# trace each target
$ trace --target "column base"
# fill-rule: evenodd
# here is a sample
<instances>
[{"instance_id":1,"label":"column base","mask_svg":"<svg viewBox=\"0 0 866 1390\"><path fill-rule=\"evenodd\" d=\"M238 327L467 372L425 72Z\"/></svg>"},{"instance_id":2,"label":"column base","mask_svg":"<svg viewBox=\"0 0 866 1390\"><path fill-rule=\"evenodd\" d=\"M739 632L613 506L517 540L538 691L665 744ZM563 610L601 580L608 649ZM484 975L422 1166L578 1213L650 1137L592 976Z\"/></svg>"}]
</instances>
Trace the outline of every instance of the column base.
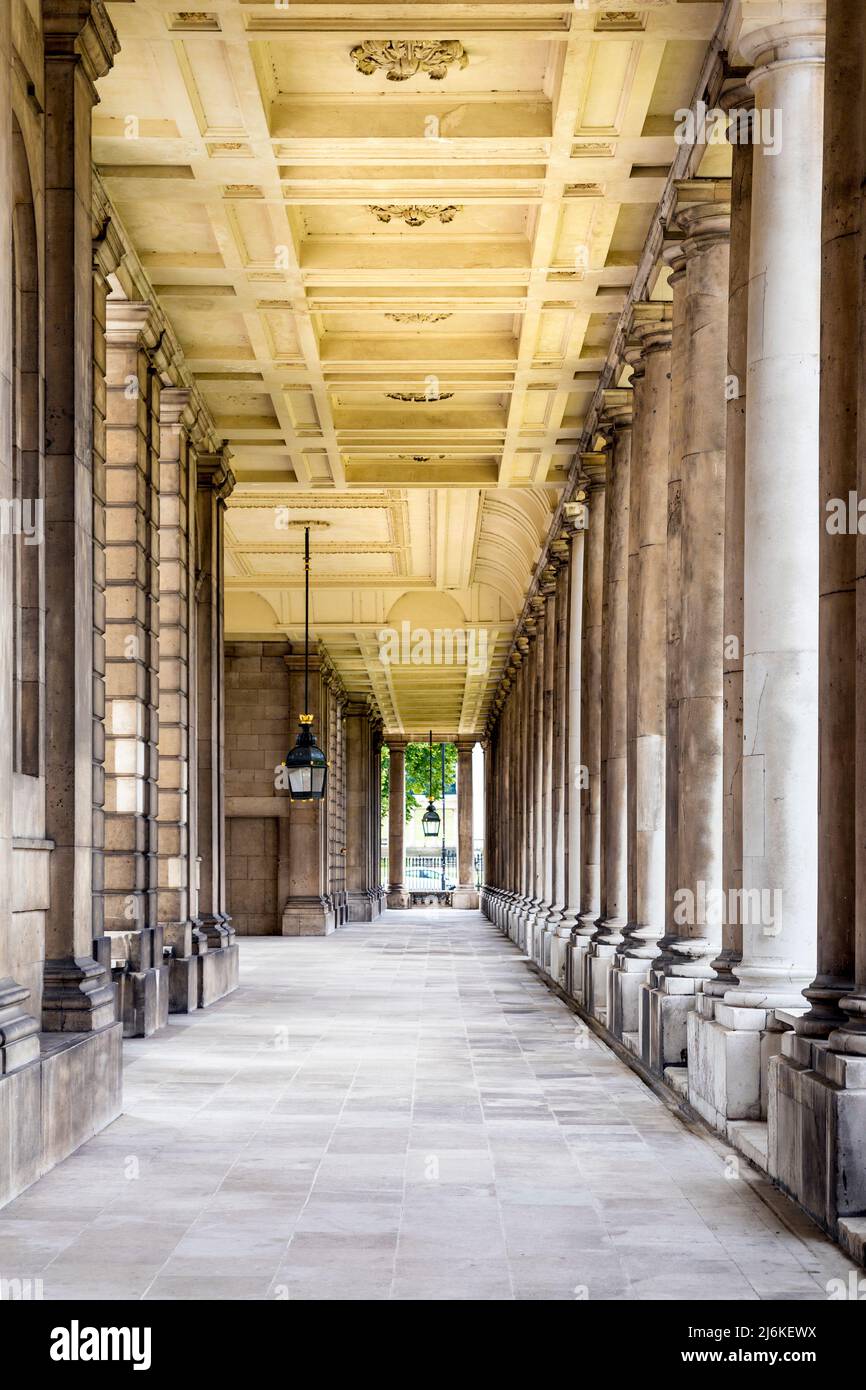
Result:
<instances>
[{"instance_id":1,"label":"column base","mask_svg":"<svg viewBox=\"0 0 866 1390\"><path fill-rule=\"evenodd\" d=\"M148 1037L167 1025L169 1012L171 967L167 961L161 965L142 971L134 971L121 967L112 972L117 988L118 1015L122 1024L124 1037Z\"/></svg>"},{"instance_id":2,"label":"column base","mask_svg":"<svg viewBox=\"0 0 866 1390\"><path fill-rule=\"evenodd\" d=\"M781 1054L771 1059L769 1077L769 1172L774 1181L795 1199L833 1238L840 1238L839 1223L866 1217L866 1059L830 1052L827 1043L785 1033Z\"/></svg>"},{"instance_id":3,"label":"column base","mask_svg":"<svg viewBox=\"0 0 866 1390\"><path fill-rule=\"evenodd\" d=\"M79 1034L56 1032L39 1034L41 1049L36 1059L16 1071L0 1076L0 1129L5 1141L0 1146L0 1207L15 1197L117 1117L121 1110L121 1024L113 1023L107 1027Z\"/></svg>"},{"instance_id":4,"label":"column base","mask_svg":"<svg viewBox=\"0 0 866 1390\"><path fill-rule=\"evenodd\" d=\"M0 981L0 1076L16 1071L34 1061L40 1054L38 1021L24 1010L29 997L29 991L11 979Z\"/></svg>"},{"instance_id":5,"label":"column base","mask_svg":"<svg viewBox=\"0 0 866 1390\"><path fill-rule=\"evenodd\" d=\"M83 1033L100 1031L116 1022L115 988L105 967L89 956L45 960L42 1017L45 1032Z\"/></svg>"},{"instance_id":6,"label":"column base","mask_svg":"<svg viewBox=\"0 0 866 1390\"><path fill-rule=\"evenodd\" d=\"M646 1036L641 1039L642 1055L647 1066L661 1077L668 1066L684 1066L687 1049L687 1015L694 1009L699 981L684 977L667 976L659 986L646 985L647 995L643 1022L638 1021Z\"/></svg>"},{"instance_id":7,"label":"column base","mask_svg":"<svg viewBox=\"0 0 866 1390\"><path fill-rule=\"evenodd\" d=\"M240 949L236 942L222 948L210 949L197 957L198 1008L205 1008L234 991L239 984L239 961Z\"/></svg>"},{"instance_id":8,"label":"column base","mask_svg":"<svg viewBox=\"0 0 866 1390\"><path fill-rule=\"evenodd\" d=\"M621 955L616 955L611 963L607 987L607 1004L608 1030L621 1041L625 1033L634 1034L639 1033L639 1002L641 986L646 982L650 961Z\"/></svg>"},{"instance_id":9,"label":"column base","mask_svg":"<svg viewBox=\"0 0 866 1390\"><path fill-rule=\"evenodd\" d=\"M198 1007L198 973L197 956L207 952L208 946L204 932L191 920L163 924L162 928L169 970L169 1014L194 1012Z\"/></svg>"},{"instance_id":10,"label":"column base","mask_svg":"<svg viewBox=\"0 0 866 1390\"><path fill-rule=\"evenodd\" d=\"M387 893L387 907L392 910L404 910L409 908L411 900L409 892L401 888L390 888Z\"/></svg>"},{"instance_id":11,"label":"column base","mask_svg":"<svg viewBox=\"0 0 866 1390\"><path fill-rule=\"evenodd\" d=\"M325 899L316 896L288 898L282 913L281 932L282 936L326 936L336 929L335 915Z\"/></svg>"},{"instance_id":12,"label":"column base","mask_svg":"<svg viewBox=\"0 0 866 1390\"><path fill-rule=\"evenodd\" d=\"M365 891L352 891L347 894L346 915L347 922L369 922L375 920L381 913L381 904L378 894Z\"/></svg>"},{"instance_id":13,"label":"column base","mask_svg":"<svg viewBox=\"0 0 866 1390\"><path fill-rule=\"evenodd\" d=\"M461 910L477 910L479 905L478 891L472 886L459 886L452 891L452 907Z\"/></svg>"},{"instance_id":14,"label":"column base","mask_svg":"<svg viewBox=\"0 0 866 1390\"><path fill-rule=\"evenodd\" d=\"M780 1053L785 1032L790 1029L797 1013L805 1012L805 1003L799 1010L786 1010L783 1023L773 1009L738 1006L736 992L730 992L722 999L703 991L697 996L695 1012L688 1018L688 1052L691 1096L695 1107L709 1123L723 1131L727 1120L766 1120L768 1113L768 1083L770 1059Z\"/></svg>"}]
</instances>

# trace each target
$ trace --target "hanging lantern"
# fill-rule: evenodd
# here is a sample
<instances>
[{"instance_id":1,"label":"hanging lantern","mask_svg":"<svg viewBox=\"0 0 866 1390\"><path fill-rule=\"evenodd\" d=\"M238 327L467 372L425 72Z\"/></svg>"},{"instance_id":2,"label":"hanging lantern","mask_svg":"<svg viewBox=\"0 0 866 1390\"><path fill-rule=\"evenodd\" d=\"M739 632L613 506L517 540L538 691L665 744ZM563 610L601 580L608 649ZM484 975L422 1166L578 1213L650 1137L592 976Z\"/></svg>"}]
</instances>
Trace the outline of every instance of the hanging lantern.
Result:
<instances>
[{"instance_id":1,"label":"hanging lantern","mask_svg":"<svg viewBox=\"0 0 866 1390\"><path fill-rule=\"evenodd\" d=\"M424 836L430 838L438 836L441 822L433 802L432 789L432 729L429 734L428 775L428 806L422 818L422 827Z\"/></svg>"},{"instance_id":2,"label":"hanging lantern","mask_svg":"<svg viewBox=\"0 0 866 1390\"><path fill-rule=\"evenodd\" d=\"M324 797L327 777L327 761L324 753L318 746L312 728L313 716L305 712L299 715L300 727L295 746L287 755L284 764L287 768L290 793L292 800L303 801L320 800ZM309 526L305 531L305 631L304 702L305 710L309 702L309 595L310 559Z\"/></svg>"}]
</instances>

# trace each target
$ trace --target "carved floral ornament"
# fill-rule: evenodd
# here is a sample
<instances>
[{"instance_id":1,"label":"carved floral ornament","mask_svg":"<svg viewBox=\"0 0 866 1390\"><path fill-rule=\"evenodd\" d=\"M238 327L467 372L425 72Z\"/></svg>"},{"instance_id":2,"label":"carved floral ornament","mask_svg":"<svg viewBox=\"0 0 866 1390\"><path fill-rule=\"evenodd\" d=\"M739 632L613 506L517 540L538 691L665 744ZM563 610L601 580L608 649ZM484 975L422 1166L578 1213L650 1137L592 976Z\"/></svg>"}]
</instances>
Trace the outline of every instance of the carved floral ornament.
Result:
<instances>
[{"instance_id":1,"label":"carved floral ornament","mask_svg":"<svg viewBox=\"0 0 866 1390\"><path fill-rule=\"evenodd\" d=\"M430 79L438 81L444 79L451 67L466 68L469 59L461 43L455 40L423 40L366 40L351 49L350 56L358 71L368 77L383 70L388 81L402 82L420 73L427 73Z\"/></svg>"},{"instance_id":2,"label":"carved floral ornament","mask_svg":"<svg viewBox=\"0 0 866 1390\"><path fill-rule=\"evenodd\" d=\"M423 226L427 221L436 220L443 224L452 222L457 213L463 211L459 205L391 205L368 205L368 210L375 215L380 222L387 224L394 219L402 220L407 226L416 227Z\"/></svg>"},{"instance_id":3,"label":"carved floral ornament","mask_svg":"<svg viewBox=\"0 0 866 1390\"><path fill-rule=\"evenodd\" d=\"M451 312L385 312L385 319L403 324L420 324L441 322L451 317Z\"/></svg>"},{"instance_id":4,"label":"carved floral ornament","mask_svg":"<svg viewBox=\"0 0 866 1390\"><path fill-rule=\"evenodd\" d=\"M387 398L407 403L433 403L440 401L451 399L454 393L450 392L438 394L430 394L423 392L396 392L392 393L386 393Z\"/></svg>"}]
</instances>

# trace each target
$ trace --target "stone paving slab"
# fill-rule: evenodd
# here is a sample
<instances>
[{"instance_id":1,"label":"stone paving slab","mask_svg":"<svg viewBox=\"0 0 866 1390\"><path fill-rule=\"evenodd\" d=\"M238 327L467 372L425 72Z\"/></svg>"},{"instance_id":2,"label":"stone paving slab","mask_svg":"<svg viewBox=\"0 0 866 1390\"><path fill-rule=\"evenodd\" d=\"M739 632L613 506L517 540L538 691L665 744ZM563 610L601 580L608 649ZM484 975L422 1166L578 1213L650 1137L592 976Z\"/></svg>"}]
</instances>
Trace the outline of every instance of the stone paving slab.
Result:
<instances>
[{"instance_id":1,"label":"stone paving slab","mask_svg":"<svg viewBox=\"0 0 866 1390\"><path fill-rule=\"evenodd\" d=\"M124 1113L117 1121L0 1212L0 1278L41 1278L43 1298L387 1300L827 1299L827 1281L856 1267L750 1166L703 1131L687 1127L546 988L513 945L477 912L415 909L344 928L325 939L244 938L241 947L241 988L203 1014L173 1017L161 1035L125 1043Z\"/></svg>"}]
</instances>

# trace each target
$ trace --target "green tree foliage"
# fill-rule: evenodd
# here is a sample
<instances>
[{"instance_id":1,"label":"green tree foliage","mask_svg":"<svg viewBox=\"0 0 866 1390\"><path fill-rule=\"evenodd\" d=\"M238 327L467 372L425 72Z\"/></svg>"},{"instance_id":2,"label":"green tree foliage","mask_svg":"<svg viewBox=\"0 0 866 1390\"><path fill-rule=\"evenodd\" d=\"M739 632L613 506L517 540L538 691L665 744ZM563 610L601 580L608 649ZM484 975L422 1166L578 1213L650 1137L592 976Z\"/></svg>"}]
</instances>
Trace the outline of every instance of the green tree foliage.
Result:
<instances>
[{"instance_id":1,"label":"green tree foliage","mask_svg":"<svg viewBox=\"0 0 866 1390\"><path fill-rule=\"evenodd\" d=\"M406 782L405 819L409 820L418 798L428 799L428 772L429 748L427 744L407 744L405 759ZM457 751L454 743L445 743L445 786L448 793L452 791L456 782ZM389 751L386 746L382 751L381 765L382 815L387 815L390 789L390 760ZM432 792L434 801L442 801L441 755L441 745L434 742L432 761Z\"/></svg>"}]
</instances>

